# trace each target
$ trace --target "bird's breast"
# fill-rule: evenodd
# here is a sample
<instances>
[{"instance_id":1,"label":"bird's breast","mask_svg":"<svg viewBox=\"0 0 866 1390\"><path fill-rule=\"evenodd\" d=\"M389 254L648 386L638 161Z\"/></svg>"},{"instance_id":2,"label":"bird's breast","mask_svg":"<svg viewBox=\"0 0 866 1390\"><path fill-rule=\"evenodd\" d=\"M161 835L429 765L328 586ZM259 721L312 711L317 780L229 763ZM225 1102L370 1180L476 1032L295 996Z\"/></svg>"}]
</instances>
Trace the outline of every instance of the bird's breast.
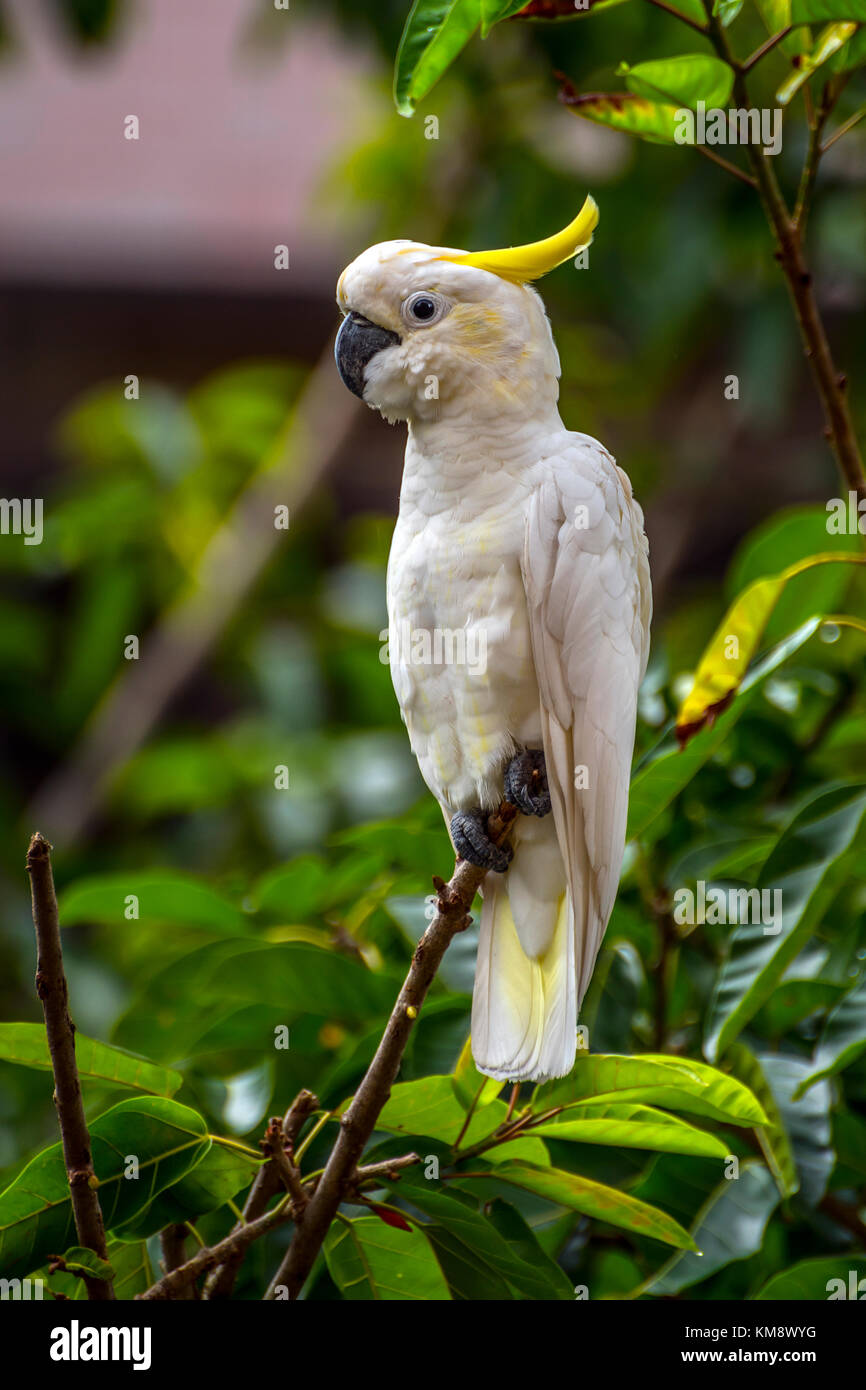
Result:
<instances>
[{"instance_id":1,"label":"bird's breast","mask_svg":"<svg viewBox=\"0 0 866 1390\"><path fill-rule=\"evenodd\" d=\"M539 737L538 690L532 661L526 600L520 564L524 529L523 508L484 512L470 521L448 516L420 516L411 509L401 509L389 563L389 659L397 697L424 780L442 802L459 810L496 803L501 795L503 764L517 746Z\"/></svg>"}]
</instances>

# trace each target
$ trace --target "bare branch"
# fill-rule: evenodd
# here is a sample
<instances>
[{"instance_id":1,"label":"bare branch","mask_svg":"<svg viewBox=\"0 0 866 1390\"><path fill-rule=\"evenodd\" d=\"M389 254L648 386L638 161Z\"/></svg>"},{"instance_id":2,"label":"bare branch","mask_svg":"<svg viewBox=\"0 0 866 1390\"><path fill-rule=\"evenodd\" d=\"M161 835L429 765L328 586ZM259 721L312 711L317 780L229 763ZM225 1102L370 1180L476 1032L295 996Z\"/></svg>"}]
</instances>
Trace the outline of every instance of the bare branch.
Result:
<instances>
[{"instance_id":1,"label":"bare branch","mask_svg":"<svg viewBox=\"0 0 866 1390\"><path fill-rule=\"evenodd\" d=\"M739 65L740 72L745 74L778 44L792 32L793 25L785 28L770 37L762 44L755 51L749 58Z\"/></svg>"},{"instance_id":2,"label":"bare branch","mask_svg":"<svg viewBox=\"0 0 866 1390\"><path fill-rule=\"evenodd\" d=\"M106 1237L97 1189L98 1181L94 1170L75 1054L74 1027L68 1011L68 988L64 970L57 905L51 865L51 845L37 832L31 839L26 861L31 883L32 910L37 946L36 991L42 1004L55 1084L55 1099L76 1230L80 1244L104 1260L108 1259ZM113 1282L86 1276L85 1281L89 1299L104 1301L114 1299Z\"/></svg>"},{"instance_id":3,"label":"bare branch","mask_svg":"<svg viewBox=\"0 0 866 1390\"><path fill-rule=\"evenodd\" d=\"M275 1157L277 1150L287 1163L286 1149L290 1155L305 1120L320 1106L317 1097L308 1090L301 1090L281 1122L278 1117L271 1119L260 1146L270 1159L259 1169L246 1200L241 1220L235 1225L231 1234L236 1234L263 1215L273 1197L284 1187L284 1177ZM229 1299L247 1247L241 1247L212 1270L205 1285L204 1296L206 1300L215 1301ZM306 1194L301 1194L301 1207L306 1203ZM298 1172L292 1163L293 1172Z\"/></svg>"},{"instance_id":4,"label":"bare branch","mask_svg":"<svg viewBox=\"0 0 866 1390\"><path fill-rule=\"evenodd\" d=\"M240 1226L215 1246L202 1248L189 1261L167 1274L142 1294L136 1295L139 1301L176 1300L184 1296L182 1292L203 1273L231 1260L237 1255L242 1256L250 1244L292 1219L288 1196L280 1205L251 1223Z\"/></svg>"},{"instance_id":5,"label":"bare branch","mask_svg":"<svg viewBox=\"0 0 866 1390\"><path fill-rule=\"evenodd\" d=\"M446 950L455 934L469 925L472 901L487 872L458 859L452 878L448 884L434 877L438 898L436 913L415 951L410 968L374 1058L341 1122L340 1132L323 1173L307 1205L302 1222L296 1227L290 1247L264 1297L272 1301L283 1289L291 1300L298 1298L341 1202L355 1179L358 1162L391 1091L410 1033ZM488 821L488 830L495 843L501 843L507 836L517 810L505 802Z\"/></svg>"},{"instance_id":6,"label":"bare branch","mask_svg":"<svg viewBox=\"0 0 866 1390\"><path fill-rule=\"evenodd\" d=\"M815 296L811 272L804 256L800 226L790 214L770 159L759 146L748 144L747 152L766 216L777 243L776 257L784 273L800 332L804 350L823 408L826 421L825 436L830 442L845 484L861 500L866 500L866 478L849 408L845 375L836 367ZM734 94L738 107L748 110L751 105L743 73L734 60L723 27L707 5L708 35L720 58L734 68ZM805 195L810 196L812 179ZM805 201L800 216L805 216Z\"/></svg>"}]
</instances>

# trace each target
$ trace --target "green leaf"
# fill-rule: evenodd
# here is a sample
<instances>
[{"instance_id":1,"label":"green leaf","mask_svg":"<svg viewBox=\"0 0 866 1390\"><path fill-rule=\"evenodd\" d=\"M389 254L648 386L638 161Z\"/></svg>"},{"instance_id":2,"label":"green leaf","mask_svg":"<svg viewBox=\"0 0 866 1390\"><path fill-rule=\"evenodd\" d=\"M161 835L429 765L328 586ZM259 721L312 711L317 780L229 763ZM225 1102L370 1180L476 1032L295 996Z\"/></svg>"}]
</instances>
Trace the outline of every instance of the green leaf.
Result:
<instances>
[{"instance_id":1,"label":"green leaf","mask_svg":"<svg viewBox=\"0 0 866 1390\"><path fill-rule=\"evenodd\" d=\"M149 1236L172 1224L183 1224L218 1209L250 1185L260 1164L256 1159L224 1146L216 1141L196 1166L164 1191L134 1220L124 1227L123 1238Z\"/></svg>"},{"instance_id":2,"label":"green leaf","mask_svg":"<svg viewBox=\"0 0 866 1390\"><path fill-rule=\"evenodd\" d=\"M181 1178L205 1157L211 1143L204 1120L193 1110L165 1098L146 1097L126 1099L97 1118L89 1125L94 1167L99 1183L99 1195L106 1231L116 1231L135 1218L157 1194ZM65 1249L75 1237L67 1176L61 1146L58 1142L36 1155L0 1196L0 1267L11 1276L40 1264L48 1255ZM139 1177L125 1177L128 1158L137 1158Z\"/></svg>"},{"instance_id":3,"label":"green leaf","mask_svg":"<svg viewBox=\"0 0 866 1390\"><path fill-rule=\"evenodd\" d=\"M772 1090L758 1058L742 1042L736 1042L729 1050L727 1058L734 1071L759 1099L769 1121L767 1125L757 1127L756 1132L765 1158L783 1197L790 1197L798 1191L800 1184L791 1144L780 1112Z\"/></svg>"},{"instance_id":4,"label":"green leaf","mask_svg":"<svg viewBox=\"0 0 866 1390\"><path fill-rule=\"evenodd\" d=\"M84 1080L94 1080L106 1084L115 1084L158 1095L171 1096L180 1088L183 1078L179 1072L158 1065L125 1050L88 1038L75 1031L75 1052L79 1075ZM0 1023L0 1059L39 1070L52 1071L52 1064L43 1025L32 1023Z\"/></svg>"},{"instance_id":5,"label":"green leaf","mask_svg":"<svg viewBox=\"0 0 866 1390\"><path fill-rule=\"evenodd\" d=\"M127 1243L117 1240L110 1240L108 1244L109 1264L113 1271L113 1282L116 1300L121 1301L131 1300L153 1284L154 1277L145 1242ZM86 1286L82 1280L75 1275L58 1271L50 1275L46 1266L34 1272L42 1278L51 1291L62 1294L73 1301L86 1301L88 1296Z\"/></svg>"},{"instance_id":6,"label":"green leaf","mask_svg":"<svg viewBox=\"0 0 866 1390\"><path fill-rule=\"evenodd\" d=\"M820 625L820 618L812 618L769 652L744 679L737 698L732 705L691 739L685 748L680 749L674 740L664 739L648 760L643 761L632 778L628 818L628 839L643 837L653 822L688 784L704 764L728 738L734 725L751 703L765 679L814 635Z\"/></svg>"},{"instance_id":7,"label":"green leaf","mask_svg":"<svg viewBox=\"0 0 866 1390\"><path fill-rule=\"evenodd\" d=\"M713 14L719 18L724 28L728 27L735 21L743 7L744 0L714 0L713 9Z\"/></svg>"},{"instance_id":8,"label":"green leaf","mask_svg":"<svg viewBox=\"0 0 866 1390\"><path fill-rule=\"evenodd\" d=\"M536 1194L557 1205L566 1207L607 1223L651 1237L681 1249L697 1249L688 1233L667 1214L619 1190L561 1170L542 1168L523 1162L507 1162L497 1166L493 1177ZM463 1181L470 1180L467 1174Z\"/></svg>"},{"instance_id":9,"label":"green leaf","mask_svg":"<svg viewBox=\"0 0 866 1390\"><path fill-rule=\"evenodd\" d=\"M761 1035L776 1038L781 1036L815 1013L831 1009L844 993L844 986L820 979L782 979L756 1017L756 1028Z\"/></svg>"},{"instance_id":10,"label":"green leaf","mask_svg":"<svg viewBox=\"0 0 866 1390\"><path fill-rule=\"evenodd\" d=\"M831 61L831 69L834 74L850 71L866 63L866 25L861 25L856 32L839 52Z\"/></svg>"},{"instance_id":11,"label":"green leaf","mask_svg":"<svg viewBox=\"0 0 866 1390\"><path fill-rule=\"evenodd\" d=\"M471 1048L471 1037L467 1037L455 1067L453 1081L455 1093L467 1109L472 1105L478 1108L483 1108L497 1098L502 1089L503 1083L486 1076L478 1071L473 1060Z\"/></svg>"},{"instance_id":12,"label":"green leaf","mask_svg":"<svg viewBox=\"0 0 866 1390\"><path fill-rule=\"evenodd\" d=\"M771 37L792 25L791 0L757 0L757 6L768 32ZM781 41L779 46L783 52L790 56L807 52L811 45L811 36L808 27L801 26L796 28Z\"/></svg>"},{"instance_id":13,"label":"green leaf","mask_svg":"<svg viewBox=\"0 0 866 1390\"><path fill-rule=\"evenodd\" d=\"M617 1104L609 1105L590 1104L585 1107L571 1107L555 1120L533 1127L532 1133L553 1139L584 1143L725 1158L729 1151L728 1146L715 1136L684 1121L649 1106Z\"/></svg>"},{"instance_id":14,"label":"green leaf","mask_svg":"<svg viewBox=\"0 0 866 1390\"><path fill-rule=\"evenodd\" d=\"M733 83L733 71L727 64L715 57L704 54L687 54L671 58L648 61L632 66L622 62L616 72L625 77L629 92L652 100L673 101L679 107L696 108L699 101L703 101L708 109L725 106L729 99Z\"/></svg>"},{"instance_id":15,"label":"green leaf","mask_svg":"<svg viewBox=\"0 0 866 1390\"><path fill-rule=\"evenodd\" d=\"M537 1235L513 1206L499 1198L485 1204L486 1215L499 1234L508 1242L510 1249L556 1289L561 1290L556 1297L564 1297L567 1286L569 1298L573 1296L573 1289L566 1275L541 1245Z\"/></svg>"},{"instance_id":16,"label":"green leaf","mask_svg":"<svg viewBox=\"0 0 866 1390\"><path fill-rule=\"evenodd\" d=\"M396 1084L376 1123L376 1128L396 1134L431 1137L448 1144L455 1144L466 1121L466 1110L455 1091L453 1080L448 1076L432 1076L414 1081ZM488 1135L506 1118L507 1106L502 1101L495 1100L475 1112L461 1143L465 1148Z\"/></svg>"},{"instance_id":17,"label":"green leaf","mask_svg":"<svg viewBox=\"0 0 866 1390\"><path fill-rule=\"evenodd\" d=\"M426 96L464 47L481 23L481 0L415 0L402 33L395 62L394 85L394 99L398 112L404 116L412 116L417 102Z\"/></svg>"},{"instance_id":18,"label":"green leaf","mask_svg":"<svg viewBox=\"0 0 866 1390\"><path fill-rule=\"evenodd\" d=\"M862 1299L866 1291L866 1255L845 1254L800 1261L788 1269L775 1274L754 1296L756 1300L787 1301L831 1301L835 1299Z\"/></svg>"},{"instance_id":19,"label":"green leaf","mask_svg":"<svg viewBox=\"0 0 866 1390\"><path fill-rule=\"evenodd\" d=\"M432 1076L392 1086L390 1097L377 1121L377 1129L408 1136L425 1136L449 1145L456 1143L466 1121L466 1110L455 1089L453 1077ZM461 1141L461 1148L465 1149L491 1135L506 1119L508 1108L504 1101L494 1099L481 1109L476 1109ZM486 1154L488 1161L495 1163L518 1157L542 1164L547 1163L547 1153L542 1140L526 1136L493 1148Z\"/></svg>"},{"instance_id":20,"label":"green leaf","mask_svg":"<svg viewBox=\"0 0 866 1390\"><path fill-rule=\"evenodd\" d=\"M348 957L301 942L270 943L246 937L216 941L174 960L158 971L146 984L117 1025L116 1035L125 1045L138 1046L150 1041L150 1050L172 1059L188 1056L193 1045L222 1020L235 1013L239 1002L255 1005L261 1016L260 1047L273 1046L273 1026L264 1013L267 1008L279 1009L280 1022L289 1023L297 1016L362 1022L389 1013L399 985L399 977L386 971L374 973ZM159 1031L153 1029L153 1016L161 1018Z\"/></svg>"},{"instance_id":21,"label":"green leaf","mask_svg":"<svg viewBox=\"0 0 866 1390\"><path fill-rule=\"evenodd\" d=\"M234 905L211 888L191 878L170 872L138 873L133 871L88 878L75 883L62 893L59 900L59 915L63 926L94 922L128 930L130 921L139 921L150 925L175 924L196 927L219 932L246 930L248 923L244 916ZM137 917L129 918L126 913L136 909ZM137 900L137 905L127 902L132 896Z\"/></svg>"},{"instance_id":22,"label":"green leaf","mask_svg":"<svg viewBox=\"0 0 866 1390\"><path fill-rule=\"evenodd\" d=\"M829 21L853 21L859 23L866 23L866 0L790 0L790 22L798 25Z\"/></svg>"},{"instance_id":23,"label":"green leaf","mask_svg":"<svg viewBox=\"0 0 866 1390\"><path fill-rule=\"evenodd\" d=\"M450 1293L430 1245L421 1230L405 1231L389 1226L375 1216L334 1221L322 1247L331 1277L346 1299L354 1301L450 1301Z\"/></svg>"},{"instance_id":24,"label":"green leaf","mask_svg":"<svg viewBox=\"0 0 866 1390\"><path fill-rule=\"evenodd\" d=\"M110 1262L99 1257L91 1250L80 1246L73 1246L64 1252L62 1257L66 1267L66 1271L72 1274L90 1276L102 1280L111 1280L114 1275L114 1270Z\"/></svg>"},{"instance_id":25,"label":"green leaf","mask_svg":"<svg viewBox=\"0 0 866 1390\"><path fill-rule=\"evenodd\" d=\"M482 37L486 38L492 28L502 21L516 14L527 5L528 0L481 0L481 27Z\"/></svg>"},{"instance_id":26,"label":"green leaf","mask_svg":"<svg viewBox=\"0 0 866 1390\"><path fill-rule=\"evenodd\" d=\"M801 56L800 63L796 70L779 88L776 94L776 98L780 106L786 106L807 80L827 61L842 50L858 29L856 23L850 22L828 24L820 33L811 52Z\"/></svg>"},{"instance_id":27,"label":"green leaf","mask_svg":"<svg viewBox=\"0 0 866 1390\"><path fill-rule=\"evenodd\" d=\"M833 898L842 872L840 861L866 828L866 788L859 785L822 791L800 810L783 832L763 868L759 885L781 895L782 922L779 934L766 934L761 922L739 925L732 936L729 956L721 967L709 1012L704 1050L710 1061L720 1057L769 996L822 917Z\"/></svg>"},{"instance_id":28,"label":"green leaf","mask_svg":"<svg viewBox=\"0 0 866 1390\"><path fill-rule=\"evenodd\" d=\"M570 1077L540 1088L533 1108L540 1112L557 1105L590 1104L636 1101L743 1125L766 1124L767 1118L757 1100L740 1081L704 1063L653 1054L633 1058L590 1054L579 1057Z\"/></svg>"},{"instance_id":29,"label":"green leaf","mask_svg":"<svg viewBox=\"0 0 866 1390\"><path fill-rule=\"evenodd\" d=\"M766 1053L759 1060L772 1092L790 1142L799 1178L801 1199L814 1207L823 1197L835 1160L831 1139L830 1111L832 1102L831 1086L826 1081L820 1082L797 1100L793 1096L809 1070L809 1063L800 1058Z\"/></svg>"},{"instance_id":30,"label":"green leaf","mask_svg":"<svg viewBox=\"0 0 866 1390\"><path fill-rule=\"evenodd\" d=\"M451 1194L438 1191L429 1183L414 1181L410 1185L402 1180L395 1190L395 1194L431 1218L453 1238L524 1297L532 1300L571 1299L574 1295L569 1281L558 1267L544 1255L528 1228L514 1212L516 1220L510 1228L513 1235L506 1237L479 1211ZM534 1260L528 1263L511 1242L519 1226L519 1240L526 1245L534 1244ZM459 1253L452 1242L449 1247L453 1256Z\"/></svg>"},{"instance_id":31,"label":"green leaf","mask_svg":"<svg viewBox=\"0 0 866 1390\"><path fill-rule=\"evenodd\" d=\"M866 1051L866 976L854 988L847 993L829 1015L812 1061L808 1076L800 1084L794 1094L795 1101L818 1081L842 1071Z\"/></svg>"},{"instance_id":32,"label":"green leaf","mask_svg":"<svg viewBox=\"0 0 866 1390\"><path fill-rule=\"evenodd\" d=\"M642 1292L662 1296L674 1295L698 1283L735 1261L744 1259L761 1249L767 1223L782 1198L770 1171L756 1160L741 1166L738 1178L722 1181L699 1213L693 1229L694 1238L702 1253L700 1257L689 1252L673 1257L642 1287Z\"/></svg>"}]
</instances>

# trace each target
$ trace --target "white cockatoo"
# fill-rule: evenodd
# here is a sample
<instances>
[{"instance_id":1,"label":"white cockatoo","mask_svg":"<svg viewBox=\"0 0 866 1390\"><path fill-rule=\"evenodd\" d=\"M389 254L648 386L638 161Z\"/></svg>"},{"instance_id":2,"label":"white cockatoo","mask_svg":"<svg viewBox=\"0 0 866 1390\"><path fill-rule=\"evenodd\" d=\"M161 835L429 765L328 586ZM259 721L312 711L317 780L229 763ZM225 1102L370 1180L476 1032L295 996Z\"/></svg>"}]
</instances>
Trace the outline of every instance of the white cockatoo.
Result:
<instances>
[{"instance_id":1,"label":"white cockatoo","mask_svg":"<svg viewBox=\"0 0 866 1390\"><path fill-rule=\"evenodd\" d=\"M614 903L622 865L638 689L648 658L651 592L643 517L625 473L596 439L565 429L557 408L560 362L542 300L529 283L587 247L599 217L592 198L561 233L529 246L473 253L400 239L373 245L341 274L336 295L344 317L336 342L336 361L345 385L388 419L409 422L398 517L388 565L389 658L395 692L423 778L440 803L458 855L491 871L484 882L471 1026L473 1055L480 1071L502 1081L539 1080L567 1074L575 1060L578 1014ZM509 848L492 843L486 817L505 799L520 809Z\"/></svg>"}]
</instances>

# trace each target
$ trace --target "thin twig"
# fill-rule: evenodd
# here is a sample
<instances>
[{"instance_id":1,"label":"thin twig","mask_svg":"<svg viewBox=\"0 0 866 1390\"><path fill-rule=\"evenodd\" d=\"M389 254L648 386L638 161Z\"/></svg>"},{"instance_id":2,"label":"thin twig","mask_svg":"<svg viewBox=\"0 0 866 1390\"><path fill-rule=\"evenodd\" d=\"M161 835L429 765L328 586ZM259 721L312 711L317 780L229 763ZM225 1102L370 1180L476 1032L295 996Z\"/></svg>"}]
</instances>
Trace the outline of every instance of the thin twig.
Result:
<instances>
[{"instance_id":1,"label":"thin twig","mask_svg":"<svg viewBox=\"0 0 866 1390\"><path fill-rule=\"evenodd\" d=\"M75 1053L74 1028L68 1009L68 988L64 970L58 913L50 857L51 845L37 832L31 839L26 861L31 883L32 909L37 946L36 992L41 1000L55 1083L54 1097L61 1135L64 1158L69 1181L72 1209L79 1243L104 1260L108 1260L107 1245L80 1085ZM112 1281L85 1276L88 1299L98 1301L112 1300L115 1296Z\"/></svg>"},{"instance_id":2,"label":"thin twig","mask_svg":"<svg viewBox=\"0 0 866 1390\"><path fill-rule=\"evenodd\" d=\"M755 51L750 57L739 65L740 72L744 74L748 72L768 53L779 43L791 33L794 26L789 25L766 40Z\"/></svg>"},{"instance_id":3,"label":"thin twig","mask_svg":"<svg viewBox=\"0 0 866 1390\"><path fill-rule=\"evenodd\" d=\"M271 1120L260 1145L270 1160L261 1166L246 1199L241 1219L237 1222L231 1234L235 1234L264 1214L270 1202L283 1185L283 1177L273 1158L270 1135L278 1126L281 1143L291 1154L299 1133L305 1121L319 1106L318 1098L308 1090L301 1090L281 1122L278 1118ZM204 1296L207 1301L227 1300L231 1295L245 1251L244 1247L232 1253L231 1257L211 1271L205 1285Z\"/></svg>"},{"instance_id":4,"label":"thin twig","mask_svg":"<svg viewBox=\"0 0 866 1390\"><path fill-rule=\"evenodd\" d=\"M160 1231L160 1244L162 1255L162 1265L165 1273L169 1273L182 1266L186 1261L186 1241L188 1234L186 1226L182 1224L172 1224ZM195 1286L191 1282L178 1293L178 1299L194 1300L196 1296Z\"/></svg>"},{"instance_id":5,"label":"thin twig","mask_svg":"<svg viewBox=\"0 0 866 1390\"><path fill-rule=\"evenodd\" d=\"M806 157L804 161L793 217L793 222L802 242L821 155L821 139L825 125L833 105L831 97L829 83L823 89L818 111L810 110L809 138Z\"/></svg>"},{"instance_id":6,"label":"thin twig","mask_svg":"<svg viewBox=\"0 0 866 1390\"><path fill-rule=\"evenodd\" d=\"M704 157L710 160L744 183L754 189L758 186L754 177L734 164L703 145L697 144L692 147Z\"/></svg>"},{"instance_id":7,"label":"thin twig","mask_svg":"<svg viewBox=\"0 0 866 1390\"><path fill-rule=\"evenodd\" d=\"M846 378L836 367L818 308L811 274L803 252L800 230L791 217L770 159L759 146L748 144L747 152L767 218L777 243L776 255L785 276L807 358L826 418L825 435L831 444L845 484L861 500L866 499L866 478L848 404ZM712 5L705 0L709 28L708 36L720 58L734 68L733 92L738 108L749 109L751 104L744 77L732 55L724 29L712 11Z\"/></svg>"},{"instance_id":8,"label":"thin twig","mask_svg":"<svg viewBox=\"0 0 866 1390\"><path fill-rule=\"evenodd\" d=\"M705 36L707 32L706 27L678 10L673 6L664 0L649 0L654 6L666 12L676 19L690 27L697 32Z\"/></svg>"},{"instance_id":9,"label":"thin twig","mask_svg":"<svg viewBox=\"0 0 866 1390\"><path fill-rule=\"evenodd\" d=\"M833 144L856 125L866 114L866 106L853 114L853 115L840 126L836 130L821 147L820 153L823 155L830 149Z\"/></svg>"},{"instance_id":10,"label":"thin twig","mask_svg":"<svg viewBox=\"0 0 866 1390\"><path fill-rule=\"evenodd\" d=\"M189 1261L167 1274L142 1294L137 1295L137 1300L176 1300L181 1297L183 1290L203 1273L219 1265L229 1262L237 1255L242 1255L251 1244L292 1219L288 1194L279 1205L256 1220L234 1230L217 1245L200 1250Z\"/></svg>"},{"instance_id":11,"label":"thin twig","mask_svg":"<svg viewBox=\"0 0 866 1390\"><path fill-rule=\"evenodd\" d=\"M296 1227L290 1246L266 1294L270 1301L281 1295L297 1300L331 1224L350 1185L358 1163L395 1080L414 1023L447 948L456 933L469 925L471 904L487 872L459 859L449 884L433 879L438 896L437 911L416 949L411 966L375 1056L340 1124L340 1132L327 1164L306 1209L303 1222ZM505 802L489 820L488 830L495 843L501 843L507 836L517 810Z\"/></svg>"}]
</instances>

